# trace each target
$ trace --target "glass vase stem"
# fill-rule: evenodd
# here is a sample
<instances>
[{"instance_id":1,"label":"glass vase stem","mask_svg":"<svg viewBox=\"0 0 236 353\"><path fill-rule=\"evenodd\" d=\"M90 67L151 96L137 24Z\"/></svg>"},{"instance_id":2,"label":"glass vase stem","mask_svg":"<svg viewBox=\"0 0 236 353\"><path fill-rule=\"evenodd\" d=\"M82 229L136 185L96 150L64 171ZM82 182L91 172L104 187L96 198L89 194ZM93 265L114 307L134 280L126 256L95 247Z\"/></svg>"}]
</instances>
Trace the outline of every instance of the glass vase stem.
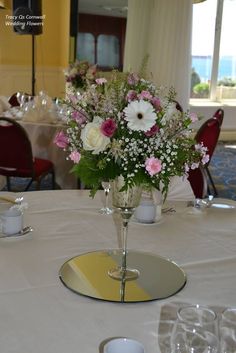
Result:
<instances>
[{"instance_id":1,"label":"glass vase stem","mask_svg":"<svg viewBox=\"0 0 236 353\"><path fill-rule=\"evenodd\" d=\"M105 208L108 209L108 197L110 188L109 190L109 188L105 188L104 190L105 194Z\"/></svg>"},{"instance_id":2,"label":"glass vase stem","mask_svg":"<svg viewBox=\"0 0 236 353\"><path fill-rule=\"evenodd\" d=\"M121 212L122 220L122 255L121 270L125 272L127 268L127 241L128 227L129 221L134 211L134 209L123 208L125 209L121 209L120 214Z\"/></svg>"}]
</instances>

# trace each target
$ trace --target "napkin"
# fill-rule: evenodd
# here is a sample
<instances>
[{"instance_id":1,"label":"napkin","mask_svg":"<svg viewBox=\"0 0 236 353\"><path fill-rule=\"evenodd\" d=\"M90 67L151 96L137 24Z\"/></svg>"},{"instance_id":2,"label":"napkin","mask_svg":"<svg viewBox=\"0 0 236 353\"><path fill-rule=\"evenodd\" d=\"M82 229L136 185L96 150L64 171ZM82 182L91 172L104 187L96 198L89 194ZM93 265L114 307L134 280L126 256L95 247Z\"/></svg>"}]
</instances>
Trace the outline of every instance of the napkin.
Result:
<instances>
[{"instance_id":1,"label":"napkin","mask_svg":"<svg viewBox=\"0 0 236 353\"><path fill-rule=\"evenodd\" d=\"M7 97L3 96L0 96L0 114L1 114L5 111L9 109L10 109L11 105L8 102L8 101Z\"/></svg>"},{"instance_id":2,"label":"napkin","mask_svg":"<svg viewBox=\"0 0 236 353\"><path fill-rule=\"evenodd\" d=\"M191 186L189 182L186 178L175 176L171 178L171 182L170 182L167 196L167 200L174 201L191 201L195 199ZM153 199L157 202L155 203L160 203L160 191L155 189L152 192Z\"/></svg>"}]
</instances>

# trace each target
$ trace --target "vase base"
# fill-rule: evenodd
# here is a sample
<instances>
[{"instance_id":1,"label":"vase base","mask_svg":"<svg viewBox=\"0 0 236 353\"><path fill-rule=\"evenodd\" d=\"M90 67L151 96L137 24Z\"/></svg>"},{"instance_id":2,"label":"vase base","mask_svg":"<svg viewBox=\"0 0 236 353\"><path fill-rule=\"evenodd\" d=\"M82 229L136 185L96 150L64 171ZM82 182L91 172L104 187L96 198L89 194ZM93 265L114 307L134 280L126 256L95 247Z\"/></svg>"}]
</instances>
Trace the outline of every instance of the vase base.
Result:
<instances>
[{"instance_id":1,"label":"vase base","mask_svg":"<svg viewBox=\"0 0 236 353\"><path fill-rule=\"evenodd\" d=\"M99 210L99 213L105 215L109 215L113 213L113 209L106 207L102 208Z\"/></svg>"},{"instance_id":2,"label":"vase base","mask_svg":"<svg viewBox=\"0 0 236 353\"><path fill-rule=\"evenodd\" d=\"M115 268L108 271L108 274L112 279L120 281L129 281L137 279L140 275L140 273L138 270L129 268L125 269L119 268Z\"/></svg>"}]
</instances>

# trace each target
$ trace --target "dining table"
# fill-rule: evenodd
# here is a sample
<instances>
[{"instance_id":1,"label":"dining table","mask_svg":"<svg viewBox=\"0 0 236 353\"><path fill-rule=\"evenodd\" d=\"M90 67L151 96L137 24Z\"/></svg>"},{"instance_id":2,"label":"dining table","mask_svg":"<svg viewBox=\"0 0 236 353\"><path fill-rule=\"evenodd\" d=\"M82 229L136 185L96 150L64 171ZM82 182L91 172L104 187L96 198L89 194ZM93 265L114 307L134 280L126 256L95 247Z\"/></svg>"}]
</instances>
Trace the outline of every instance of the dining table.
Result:
<instances>
[{"instance_id":1,"label":"dining table","mask_svg":"<svg viewBox=\"0 0 236 353\"><path fill-rule=\"evenodd\" d=\"M55 170L55 179L58 186L63 189L76 189L78 184L77 179L74 174L69 173L73 166L73 162L68 160L65 152L54 143L54 138L57 133L66 127L59 121L57 123L37 122L26 121L20 120L22 121L18 121L22 127L26 130L31 142L33 154L35 157L52 160Z\"/></svg>"},{"instance_id":2,"label":"dining table","mask_svg":"<svg viewBox=\"0 0 236 353\"><path fill-rule=\"evenodd\" d=\"M104 191L98 191L93 199L89 194L89 190L52 190L17 193L0 192L0 212L13 205L3 198L13 199L22 195L25 205L23 212L25 226L31 226L34 231L21 236L0 236L0 351L6 353L66 353L103 353L104 343L115 337L128 337L139 341L145 346L145 353L170 353L170 337L178 308L187 304L198 304L212 308L219 314L225 307L236 307L236 201L215 198L211 206L203 209L196 209L187 201L169 200L165 202L160 220L151 224L139 223L133 217L129 223L127 249L165 258L180 266L186 275L186 284L177 292L166 298L141 302L118 302L96 299L72 290L65 285L59 276L60 270L67 261L75 257L98 251L109 251L119 249L119 234L114 214L106 215L98 213L104 202ZM153 269L152 280L158 281L157 273L159 269ZM95 266L93 270L98 283L100 278ZM161 280L157 285L162 286Z\"/></svg>"},{"instance_id":3,"label":"dining table","mask_svg":"<svg viewBox=\"0 0 236 353\"><path fill-rule=\"evenodd\" d=\"M78 180L74 174L69 172L73 166L73 162L67 159L67 155L65 151L58 147L54 142L54 138L57 133L65 128L65 126L62 121L57 121L53 123L48 122L36 121L25 121L22 119L15 119L25 130L31 142L32 148L33 156L38 158L47 159L53 162L55 170L55 179L57 186L62 189L76 189L78 186ZM6 182L5 177L0 176L0 190L5 186Z\"/></svg>"}]
</instances>

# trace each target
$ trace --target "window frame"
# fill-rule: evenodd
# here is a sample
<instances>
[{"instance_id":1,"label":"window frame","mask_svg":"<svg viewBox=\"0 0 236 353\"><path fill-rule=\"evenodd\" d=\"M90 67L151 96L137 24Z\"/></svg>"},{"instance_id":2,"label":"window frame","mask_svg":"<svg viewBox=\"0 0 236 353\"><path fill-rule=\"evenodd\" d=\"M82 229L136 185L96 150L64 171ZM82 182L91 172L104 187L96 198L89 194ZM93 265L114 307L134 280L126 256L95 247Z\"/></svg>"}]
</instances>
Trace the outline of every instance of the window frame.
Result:
<instances>
[{"instance_id":1,"label":"window frame","mask_svg":"<svg viewBox=\"0 0 236 353\"><path fill-rule=\"evenodd\" d=\"M218 72L220 61L220 55L221 35L223 16L224 4L224 0L217 0L216 9L215 25L214 34L213 50L212 57L212 65L210 79L211 84L210 85L210 89L208 98L195 98L190 97L189 101L190 105L193 105L201 103L204 105L214 104L219 104L223 105L223 104L227 103L227 105L231 105L235 106L236 98L219 98L217 95ZM192 6L197 6L196 4ZM192 64L191 67L192 70ZM191 55L192 57L192 52Z\"/></svg>"}]
</instances>

